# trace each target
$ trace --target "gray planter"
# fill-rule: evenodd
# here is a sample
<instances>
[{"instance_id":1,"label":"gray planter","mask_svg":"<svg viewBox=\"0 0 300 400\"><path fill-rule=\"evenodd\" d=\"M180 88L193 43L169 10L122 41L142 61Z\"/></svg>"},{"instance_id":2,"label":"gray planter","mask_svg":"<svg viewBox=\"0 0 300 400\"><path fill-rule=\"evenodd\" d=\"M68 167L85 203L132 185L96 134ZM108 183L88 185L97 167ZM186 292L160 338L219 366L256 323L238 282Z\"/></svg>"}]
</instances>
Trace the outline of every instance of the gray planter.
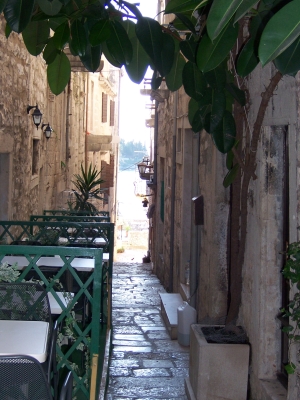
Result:
<instances>
[{"instance_id":1,"label":"gray planter","mask_svg":"<svg viewBox=\"0 0 300 400\"><path fill-rule=\"evenodd\" d=\"M190 353L189 376L186 380L186 394L190 400L247 400L247 395L248 374L249 360L249 344L208 343L201 329L206 325L191 325L190 346Z\"/></svg>"}]
</instances>

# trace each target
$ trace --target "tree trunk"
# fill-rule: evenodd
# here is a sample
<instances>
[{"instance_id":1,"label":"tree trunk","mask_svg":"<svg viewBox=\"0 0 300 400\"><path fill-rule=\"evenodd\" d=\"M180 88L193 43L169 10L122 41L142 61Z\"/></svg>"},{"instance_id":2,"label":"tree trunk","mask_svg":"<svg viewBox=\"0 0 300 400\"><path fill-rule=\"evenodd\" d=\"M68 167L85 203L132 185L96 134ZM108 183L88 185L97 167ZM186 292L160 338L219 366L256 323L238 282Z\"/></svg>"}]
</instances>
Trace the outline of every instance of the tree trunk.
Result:
<instances>
[{"instance_id":1,"label":"tree trunk","mask_svg":"<svg viewBox=\"0 0 300 400\"><path fill-rule=\"evenodd\" d=\"M269 102L272 97L282 76L278 70L271 79L269 85L262 94L262 98L255 123L253 127L250 149L245 148L244 159L244 168L242 169L240 179L233 188L232 195L233 195L232 204L231 231L231 257L230 280L230 295L229 293L230 303L226 323L227 329L236 324L240 307L242 294L242 273L244 262L247 235L248 209L248 191L251 178L255 177L256 161L256 155L264 118ZM238 198L234 199L235 195ZM240 189L239 193L236 192Z\"/></svg>"}]
</instances>

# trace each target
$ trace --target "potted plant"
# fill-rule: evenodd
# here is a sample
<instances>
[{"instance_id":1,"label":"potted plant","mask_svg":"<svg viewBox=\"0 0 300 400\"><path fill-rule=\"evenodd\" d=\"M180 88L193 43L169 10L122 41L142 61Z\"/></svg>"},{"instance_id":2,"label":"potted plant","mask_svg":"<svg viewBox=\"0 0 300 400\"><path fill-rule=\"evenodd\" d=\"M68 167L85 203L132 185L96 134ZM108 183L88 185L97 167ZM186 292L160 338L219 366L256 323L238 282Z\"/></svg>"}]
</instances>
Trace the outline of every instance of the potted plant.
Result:
<instances>
[{"instance_id":1,"label":"potted plant","mask_svg":"<svg viewBox=\"0 0 300 400\"><path fill-rule=\"evenodd\" d=\"M94 204L89 200L94 199L101 200L105 199L99 195L105 191L100 189L100 185L105 181L100 178L101 171L98 171L94 165L93 169L91 163L87 171L86 171L81 164L81 174L76 174L74 175L76 179L71 182L76 186L76 190L73 189L72 192L75 196L75 200L68 203L70 209L77 211L85 211L89 212L94 211L98 211Z\"/></svg>"}]
</instances>

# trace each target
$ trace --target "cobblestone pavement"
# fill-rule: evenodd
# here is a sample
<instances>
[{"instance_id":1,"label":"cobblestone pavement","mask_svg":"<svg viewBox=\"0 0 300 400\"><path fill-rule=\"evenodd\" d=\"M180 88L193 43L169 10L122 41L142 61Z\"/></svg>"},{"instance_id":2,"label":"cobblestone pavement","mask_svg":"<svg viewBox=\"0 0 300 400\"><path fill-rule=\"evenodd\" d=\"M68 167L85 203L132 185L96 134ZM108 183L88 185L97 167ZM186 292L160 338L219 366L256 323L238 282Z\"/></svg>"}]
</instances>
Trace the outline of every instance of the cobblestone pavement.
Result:
<instances>
[{"instance_id":1,"label":"cobblestone pavement","mask_svg":"<svg viewBox=\"0 0 300 400\"><path fill-rule=\"evenodd\" d=\"M186 400L184 385L184 380L188 375L189 348L179 345L177 340L171 340L166 329L160 314L160 298L159 293L165 292L157 277L151 272L151 264L123 263L114 263L112 320L113 324L113 344L112 355L109 370L109 381L106 400L152 399Z\"/></svg>"}]
</instances>

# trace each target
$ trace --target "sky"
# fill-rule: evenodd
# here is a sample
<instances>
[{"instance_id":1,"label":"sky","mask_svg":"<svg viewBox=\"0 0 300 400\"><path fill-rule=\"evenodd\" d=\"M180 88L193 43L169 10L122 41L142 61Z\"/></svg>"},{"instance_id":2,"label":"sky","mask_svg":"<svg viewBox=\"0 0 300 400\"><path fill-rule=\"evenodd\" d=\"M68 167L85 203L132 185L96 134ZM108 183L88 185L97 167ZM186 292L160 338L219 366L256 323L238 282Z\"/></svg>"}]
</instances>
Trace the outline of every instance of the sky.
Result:
<instances>
[{"instance_id":1,"label":"sky","mask_svg":"<svg viewBox=\"0 0 300 400\"><path fill-rule=\"evenodd\" d=\"M145 121L149 116L149 110L146 110L145 105L151 103L150 96L144 96L140 95L140 89L145 88L149 89L149 85L145 86L143 82L139 85L130 81L124 68L122 68L121 86L120 93L120 120L119 133L120 137L126 141L142 142L143 144L147 145L147 141L150 134L149 129L145 126ZM156 14L157 4L157 0L139 0L140 5L139 8L143 16L148 16L154 18ZM151 78L151 75L147 76Z\"/></svg>"}]
</instances>

